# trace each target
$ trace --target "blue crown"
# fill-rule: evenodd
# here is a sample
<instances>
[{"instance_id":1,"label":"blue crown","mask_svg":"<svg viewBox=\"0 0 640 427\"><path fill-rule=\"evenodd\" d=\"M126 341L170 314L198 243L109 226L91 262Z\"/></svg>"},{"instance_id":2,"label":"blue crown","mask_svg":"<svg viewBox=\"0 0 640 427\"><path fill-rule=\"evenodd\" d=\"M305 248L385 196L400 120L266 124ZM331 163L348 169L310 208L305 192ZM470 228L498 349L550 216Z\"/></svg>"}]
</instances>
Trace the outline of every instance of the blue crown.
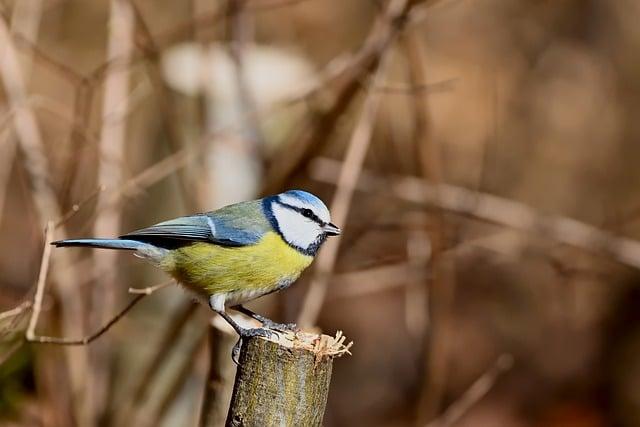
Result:
<instances>
[{"instance_id":1,"label":"blue crown","mask_svg":"<svg viewBox=\"0 0 640 427\"><path fill-rule=\"evenodd\" d=\"M324 203L320 199L314 195L308 192L301 190L290 190L283 193L284 194L294 197L319 208L326 208Z\"/></svg>"}]
</instances>

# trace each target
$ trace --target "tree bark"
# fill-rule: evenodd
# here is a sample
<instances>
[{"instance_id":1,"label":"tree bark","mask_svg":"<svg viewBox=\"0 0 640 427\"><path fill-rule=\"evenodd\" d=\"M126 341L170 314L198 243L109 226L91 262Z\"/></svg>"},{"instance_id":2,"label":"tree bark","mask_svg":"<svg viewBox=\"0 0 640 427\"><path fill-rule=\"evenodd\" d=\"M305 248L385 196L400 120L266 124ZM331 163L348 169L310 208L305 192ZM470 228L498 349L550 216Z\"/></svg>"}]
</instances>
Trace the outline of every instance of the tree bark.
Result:
<instances>
[{"instance_id":1,"label":"tree bark","mask_svg":"<svg viewBox=\"0 0 640 427\"><path fill-rule=\"evenodd\" d=\"M321 426L327 400L332 370L332 361L334 357L347 353L350 345L343 345L344 339L339 333L336 338L302 333L291 333L272 341L261 338L246 339L241 350L232 398L227 418L226 425L235 427L266 426Z\"/></svg>"}]
</instances>

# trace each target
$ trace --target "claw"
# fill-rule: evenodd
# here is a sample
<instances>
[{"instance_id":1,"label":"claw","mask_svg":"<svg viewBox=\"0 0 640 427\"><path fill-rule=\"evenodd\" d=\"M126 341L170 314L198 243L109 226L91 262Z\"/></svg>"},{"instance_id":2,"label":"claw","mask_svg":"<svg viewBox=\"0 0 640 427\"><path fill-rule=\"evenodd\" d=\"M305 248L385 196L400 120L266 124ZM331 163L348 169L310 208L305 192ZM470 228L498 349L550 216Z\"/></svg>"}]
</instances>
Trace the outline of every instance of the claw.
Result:
<instances>
[{"instance_id":1,"label":"claw","mask_svg":"<svg viewBox=\"0 0 640 427\"><path fill-rule=\"evenodd\" d=\"M300 330L297 325L298 324L292 323L277 323L272 321L268 319L264 319L263 324L267 328L282 332L299 332Z\"/></svg>"},{"instance_id":2,"label":"claw","mask_svg":"<svg viewBox=\"0 0 640 427\"><path fill-rule=\"evenodd\" d=\"M242 338L241 336L233 347L231 357L232 357L232 361L238 366L240 365L239 360L240 350L241 348Z\"/></svg>"},{"instance_id":3,"label":"claw","mask_svg":"<svg viewBox=\"0 0 640 427\"><path fill-rule=\"evenodd\" d=\"M265 328L252 328L250 329L242 329L239 335L243 338L258 337L272 338L271 337L279 332Z\"/></svg>"},{"instance_id":4,"label":"claw","mask_svg":"<svg viewBox=\"0 0 640 427\"><path fill-rule=\"evenodd\" d=\"M260 322L266 328L282 332L296 332L300 331L300 330L295 323L288 323L284 324L280 323L277 323L246 308L241 305L237 305L232 308Z\"/></svg>"},{"instance_id":5,"label":"claw","mask_svg":"<svg viewBox=\"0 0 640 427\"><path fill-rule=\"evenodd\" d=\"M258 337L262 337L270 339L274 335L278 335L278 331L264 328L253 328L249 329L241 329L239 332L240 337L234 346L232 350L232 359L235 364L239 366L239 360L240 350L242 345L245 338Z\"/></svg>"}]
</instances>

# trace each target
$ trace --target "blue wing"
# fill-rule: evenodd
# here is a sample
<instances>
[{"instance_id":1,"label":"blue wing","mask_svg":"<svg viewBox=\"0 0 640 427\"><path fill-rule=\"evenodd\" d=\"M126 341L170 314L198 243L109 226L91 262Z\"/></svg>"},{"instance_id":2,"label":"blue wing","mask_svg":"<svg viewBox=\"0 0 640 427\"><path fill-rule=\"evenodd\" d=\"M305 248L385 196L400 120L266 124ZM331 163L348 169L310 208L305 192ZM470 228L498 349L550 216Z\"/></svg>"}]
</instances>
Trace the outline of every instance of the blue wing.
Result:
<instances>
[{"instance_id":1,"label":"blue wing","mask_svg":"<svg viewBox=\"0 0 640 427\"><path fill-rule=\"evenodd\" d=\"M254 244L270 229L269 223L262 212L260 201L252 201L229 206L216 211L177 218L123 235L121 238L138 240L157 244L162 246L163 242L174 244L193 242L207 242L227 246L242 246Z\"/></svg>"}]
</instances>

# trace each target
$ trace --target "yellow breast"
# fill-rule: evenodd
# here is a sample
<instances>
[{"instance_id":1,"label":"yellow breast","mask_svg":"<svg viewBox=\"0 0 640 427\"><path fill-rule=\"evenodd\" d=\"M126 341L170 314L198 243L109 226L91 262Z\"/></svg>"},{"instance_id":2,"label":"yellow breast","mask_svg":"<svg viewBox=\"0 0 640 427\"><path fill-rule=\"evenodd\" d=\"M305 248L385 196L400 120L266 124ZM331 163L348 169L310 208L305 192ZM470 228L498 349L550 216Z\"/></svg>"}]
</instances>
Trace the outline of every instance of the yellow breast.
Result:
<instances>
[{"instance_id":1,"label":"yellow breast","mask_svg":"<svg viewBox=\"0 0 640 427\"><path fill-rule=\"evenodd\" d=\"M253 245L238 247L227 247L206 243L197 243L174 250L160 263L160 267L174 277L185 286L195 292L205 296L236 291L259 291L258 294L266 293L280 286L287 285L297 279L303 270L311 264L313 257L303 254L286 244L276 232L267 232L259 242Z\"/></svg>"}]
</instances>

